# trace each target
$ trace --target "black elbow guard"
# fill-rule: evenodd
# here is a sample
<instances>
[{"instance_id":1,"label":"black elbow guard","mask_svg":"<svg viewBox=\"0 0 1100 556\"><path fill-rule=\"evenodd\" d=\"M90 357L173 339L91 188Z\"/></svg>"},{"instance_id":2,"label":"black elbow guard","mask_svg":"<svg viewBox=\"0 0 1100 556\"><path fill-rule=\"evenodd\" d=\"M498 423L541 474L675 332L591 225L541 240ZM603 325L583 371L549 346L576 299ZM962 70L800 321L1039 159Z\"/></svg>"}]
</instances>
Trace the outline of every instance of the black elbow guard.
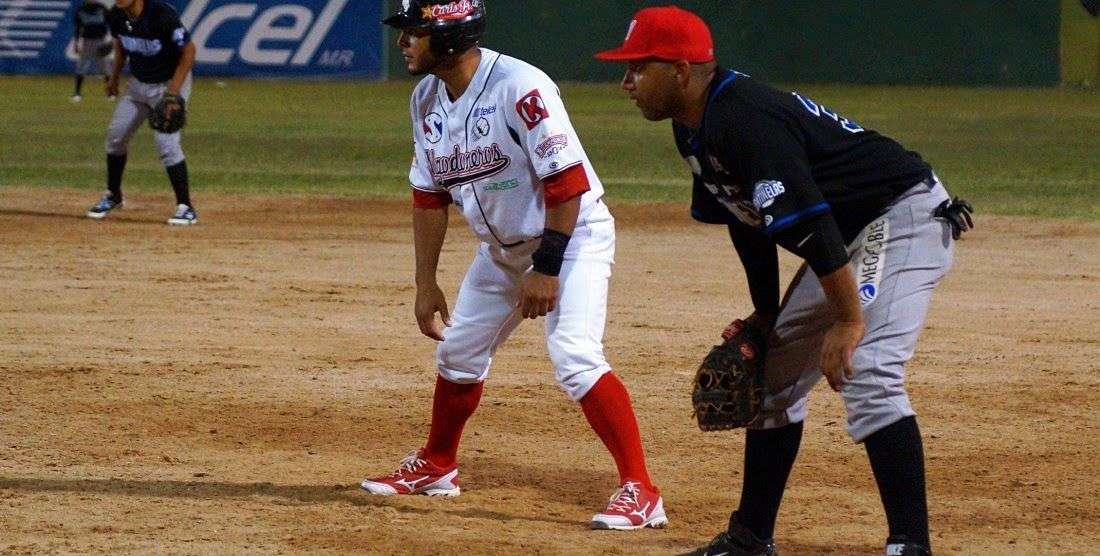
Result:
<instances>
[{"instance_id":1,"label":"black elbow guard","mask_svg":"<svg viewBox=\"0 0 1100 556\"><path fill-rule=\"evenodd\" d=\"M794 225L782 231L774 237L776 243L805 260L818 277L832 273L849 262L849 255L838 227L831 213L826 213Z\"/></svg>"}]
</instances>

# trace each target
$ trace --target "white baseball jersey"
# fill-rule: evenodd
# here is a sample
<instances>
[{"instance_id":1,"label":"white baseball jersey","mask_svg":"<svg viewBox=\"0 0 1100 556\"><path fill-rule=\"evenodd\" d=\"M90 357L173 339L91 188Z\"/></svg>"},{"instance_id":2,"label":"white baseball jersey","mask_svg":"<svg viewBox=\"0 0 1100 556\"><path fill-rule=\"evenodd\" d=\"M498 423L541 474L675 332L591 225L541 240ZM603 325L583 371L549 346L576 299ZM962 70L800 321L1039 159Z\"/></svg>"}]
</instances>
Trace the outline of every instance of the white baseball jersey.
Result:
<instances>
[{"instance_id":1,"label":"white baseball jersey","mask_svg":"<svg viewBox=\"0 0 1100 556\"><path fill-rule=\"evenodd\" d=\"M541 236L545 225L545 205L542 179L577 165L583 165L591 190L582 195L577 229L613 218L602 201L603 188L568 117L556 85L542 70L520 60L482 47L480 64L464 94L451 101L444 82L432 74L422 80L413 91L410 105L415 153L409 177L412 187L426 192L449 192L480 240L491 245L511 247ZM570 253L582 248L579 241L570 243Z\"/></svg>"}]
</instances>

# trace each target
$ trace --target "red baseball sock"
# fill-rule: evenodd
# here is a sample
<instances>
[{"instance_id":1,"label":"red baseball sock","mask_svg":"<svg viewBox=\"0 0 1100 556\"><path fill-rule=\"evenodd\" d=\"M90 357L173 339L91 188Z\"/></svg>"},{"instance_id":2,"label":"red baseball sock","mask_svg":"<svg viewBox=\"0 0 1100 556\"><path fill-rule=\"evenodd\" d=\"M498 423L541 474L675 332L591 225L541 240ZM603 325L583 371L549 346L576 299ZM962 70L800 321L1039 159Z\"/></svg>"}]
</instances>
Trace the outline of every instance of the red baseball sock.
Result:
<instances>
[{"instance_id":1,"label":"red baseball sock","mask_svg":"<svg viewBox=\"0 0 1100 556\"><path fill-rule=\"evenodd\" d=\"M422 455L425 459L438 466L446 468L455 464L458 447L463 429L466 422L477 408L483 391L483 382L462 384L450 382L439 376L435 387L430 433Z\"/></svg>"},{"instance_id":2,"label":"red baseball sock","mask_svg":"<svg viewBox=\"0 0 1100 556\"><path fill-rule=\"evenodd\" d=\"M614 459L622 482L633 480L641 482L647 489L656 490L649 477L639 431L629 394L622 382L616 375L609 372L604 374L579 402L590 425L603 442Z\"/></svg>"}]
</instances>

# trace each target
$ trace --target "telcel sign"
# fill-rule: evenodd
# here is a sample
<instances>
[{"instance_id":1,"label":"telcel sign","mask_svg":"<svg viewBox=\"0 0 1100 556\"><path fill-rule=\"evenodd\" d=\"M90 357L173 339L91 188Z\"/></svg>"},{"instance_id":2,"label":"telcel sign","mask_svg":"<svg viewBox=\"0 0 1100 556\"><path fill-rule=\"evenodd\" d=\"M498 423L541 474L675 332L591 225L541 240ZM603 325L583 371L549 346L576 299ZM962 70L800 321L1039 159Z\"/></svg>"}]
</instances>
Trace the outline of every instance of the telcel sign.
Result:
<instances>
[{"instance_id":1,"label":"telcel sign","mask_svg":"<svg viewBox=\"0 0 1100 556\"><path fill-rule=\"evenodd\" d=\"M383 31L378 22L382 15L384 0L168 0L180 14L182 23L190 30L196 49L196 73L203 75L305 76L320 75L383 78ZM51 1L57 21L47 29L38 29L42 40L40 48L19 58L0 58L0 73L71 73L73 60L71 26L72 11L79 2L67 7L62 18L60 8L69 3ZM21 5L15 7L29 13L41 9L41 5L23 0L11 0Z\"/></svg>"}]
</instances>

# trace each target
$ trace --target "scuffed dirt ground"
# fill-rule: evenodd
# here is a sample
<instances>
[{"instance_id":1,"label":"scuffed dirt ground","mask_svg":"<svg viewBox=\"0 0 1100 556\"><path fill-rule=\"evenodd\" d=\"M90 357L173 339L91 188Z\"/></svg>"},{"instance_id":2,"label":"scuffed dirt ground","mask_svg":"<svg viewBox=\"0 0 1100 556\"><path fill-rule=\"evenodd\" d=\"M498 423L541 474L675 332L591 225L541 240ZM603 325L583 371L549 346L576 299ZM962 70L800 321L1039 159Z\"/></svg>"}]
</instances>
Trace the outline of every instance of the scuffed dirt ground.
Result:
<instances>
[{"instance_id":1,"label":"scuffed dirt ground","mask_svg":"<svg viewBox=\"0 0 1100 556\"><path fill-rule=\"evenodd\" d=\"M701 434L691 421L687 393L694 366L727 321L750 311L742 273L722 229L692 224L681 206L611 206L619 219L619 241L606 342L609 358L632 392L655 478L663 488L672 527L633 533L591 532L584 525L617 486L614 465L576 407L556 388L538 325L527 322L498 355L482 406L468 427L461 455L464 493L459 499L371 498L356 488L361 476L385 472L426 437L433 378L431 341L419 335L411 312L413 255L405 201L199 196L200 226L173 230L162 224L171 207L168 195L134 195L127 210L101 223L82 218L95 193L6 187L0 191L0 553L474 553L669 554L695 547L721 529L738 491L743 434ZM910 373L910 387L925 438L935 547L939 554L1093 554L1100 531L1100 444L1100 225L983 216L958 250L956 267L938 291ZM886 527L863 448L846 438L841 400L822 385L815 392L803 444L781 512L777 536L783 554L880 554ZM460 217L454 215L441 266L441 281L451 300L475 246Z\"/></svg>"}]
</instances>

